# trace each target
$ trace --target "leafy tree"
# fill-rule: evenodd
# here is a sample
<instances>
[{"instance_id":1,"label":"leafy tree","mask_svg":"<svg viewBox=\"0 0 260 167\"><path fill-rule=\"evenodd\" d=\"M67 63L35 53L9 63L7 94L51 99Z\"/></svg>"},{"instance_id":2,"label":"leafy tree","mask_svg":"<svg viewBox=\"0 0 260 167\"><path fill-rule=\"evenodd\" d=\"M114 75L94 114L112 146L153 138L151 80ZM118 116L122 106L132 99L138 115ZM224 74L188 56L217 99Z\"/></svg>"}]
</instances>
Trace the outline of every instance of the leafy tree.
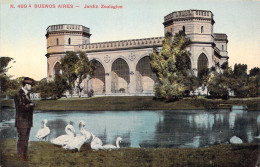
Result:
<instances>
[{"instance_id":1,"label":"leafy tree","mask_svg":"<svg viewBox=\"0 0 260 167\"><path fill-rule=\"evenodd\" d=\"M221 69L225 70L225 69L229 68L228 62L224 62L221 66Z\"/></svg>"},{"instance_id":2,"label":"leafy tree","mask_svg":"<svg viewBox=\"0 0 260 167\"><path fill-rule=\"evenodd\" d=\"M260 94L260 68L256 67L254 68L252 68L249 72L249 79L248 83L249 91L249 96L254 97L259 96Z\"/></svg>"},{"instance_id":3,"label":"leafy tree","mask_svg":"<svg viewBox=\"0 0 260 167\"><path fill-rule=\"evenodd\" d=\"M23 77L19 77L15 79L12 79L8 80L8 89L6 90L6 94L9 98L13 98L17 92L18 89L21 88L22 83L23 79Z\"/></svg>"},{"instance_id":4,"label":"leafy tree","mask_svg":"<svg viewBox=\"0 0 260 167\"><path fill-rule=\"evenodd\" d=\"M75 89L76 90L79 96L80 97L81 97L81 93L84 88L83 84L82 83L87 77L88 76L93 76L95 71L96 65L96 60L90 61L85 53L80 51L76 52L68 51L70 52L66 52L66 55L61 59L62 73L62 78L65 78L67 81L68 85L66 86L72 97L73 89Z\"/></svg>"},{"instance_id":5,"label":"leafy tree","mask_svg":"<svg viewBox=\"0 0 260 167\"><path fill-rule=\"evenodd\" d=\"M1 95L8 95L10 97L12 96L10 95L15 93L6 93L10 90L14 89L14 85L12 81L11 80L11 76L7 75L7 71L12 67L8 67L9 63L13 60L13 58L7 57L0 57L0 77ZM14 92L13 90L12 92Z\"/></svg>"},{"instance_id":6,"label":"leafy tree","mask_svg":"<svg viewBox=\"0 0 260 167\"><path fill-rule=\"evenodd\" d=\"M205 68L201 69L198 73L198 77L200 81L200 84L206 86L210 76L210 70L208 68Z\"/></svg>"},{"instance_id":7,"label":"leafy tree","mask_svg":"<svg viewBox=\"0 0 260 167\"><path fill-rule=\"evenodd\" d=\"M150 55L150 63L152 70L156 75L158 79L155 88L155 97L165 99L169 101L175 100L183 96L184 92L184 77L185 75L183 71L181 71L181 67L185 66L185 62L176 60L178 57L178 60L183 60L181 56L186 56L190 54L184 49L188 46L190 41L185 35L180 32L174 36L174 41L170 33L167 33L163 42L162 50L159 53L155 47Z\"/></svg>"},{"instance_id":8,"label":"leafy tree","mask_svg":"<svg viewBox=\"0 0 260 167\"><path fill-rule=\"evenodd\" d=\"M249 83L248 85L249 93L248 91L249 95L249 96L254 97L259 96L260 94L260 75L253 75L255 76L251 76L249 79Z\"/></svg>"},{"instance_id":9,"label":"leafy tree","mask_svg":"<svg viewBox=\"0 0 260 167\"><path fill-rule=\"evenodd\" d=\"M193 75L187 75L189 76L185 77L185 83L184 81L185 89L186 96L189 96L191 91L192 92L194 93L195 90L200 86L200 82L198 78L199 77L197 77Z\"/></svg>"},{"instance_id":10,"label":"leafy tree","mask_svg":"<svg viewBox=\"0 0 260 167\"><path fill-rule=\"evenodd\" d=\"M256 75L260 76L260 68L256 67L254 68L253 68L249 71L249 75L250 77L253 76L258 76Z\"/></svg>"},{"instance_id":11,"label":"leafy tree","mask_svg":"<svg viewBox=\"0 0 260 167\"><path fill-rule=\"evenodd\" d=\"M14 58L6 57L0 57L0 73L3 74L1 73L6 73L8 70L9 69L12 67L8 67L8 65L13 59Z\"/></svg>"},{"instance_id":12,"label":"leafy tree","mask_svg":"<svg viewBox=\"0 0 260 167\"><path fill-rule=\"evenodd\" d=\"M237 77L235 78L240 77L246 77L247 75L247 65L245 64L235 64L234 69L234 77Z\"/></svg>"},{"instance_id":13,"label":"leafy tree","mask_svg":"<svg viewBox=\"0 0 260 167\"><path fill-rule=\"evenodd\" d=\"M32 91L35 92L40 93L40 97L43 99L49 99L47 98L56 99L61 98L64 92L68 89L68 85L65 79L63 78L59 75L57 75L54 80L55 81L50 81L48 82L46 78L44 78L36 83L36 85L34 86Z\"/></svg>"},{"instance_id":14,"label":"leafy tree","mask_svg":"<svg viewBox=\"0 0 260 167\"><path fill-rule=\"evenodd\" d=\"M247 65L245 64L235 64L233 74L232 80L233 82L231 84L231 89L234 90L235 95L238 97L247 97L249 94L248 80L247 69Z\"/></svg>"},{"instance_id":15,"label":"leafy tree","mask_svg":"<svg viewBox=\"0 0 260 167\"><path fill-rule=\"evenodd\" d=\"M73 90L73 87L75 87L75 82L77 78L76 69L76 65L79 60L79 58L76 52L71 51L67 51L65 56L61 59L62 72L62 76L67 79L68 85L68 89L72 97Z\"/></svg>"},{"instance_id":16,"label":"leafy tree","mask_svg":"<svg viewBox=\"0 0 260 167\"><path fill-rule=\"evenodd\" d=\"M75 67L75 73L77 77L76 81L76 85L78 96L81 97L81 93L84 88L84 86L82 84L83 80L87 78L88 74L89 76L93 76L96 68L96 60L90 61L89 60L87 56L84 52L80 51L77 52L79 59L76 64Z\"/></svg>"},{"instance_id":17,"label":"leafy tree","mask_svg":"<svg viewBox=\"0 0 260 167\"><path fill-rule=\"evenodd\" d=\"M209 80L208 85L208 89L211 96L216 97L220 97L224 99L227 99L229 96L229 87L227 82L225 81L229 78L227 78L222 74L215 74L215 76Z\"/></svg>"},{"instance_id":18,"label":"leafy tree","mask_svg":"<svg viewBox=\"0 0 260 167\"><path fill-rule=\"evenodd\" d=\"M59 75L55 77L54 81L50 83L50 85L52 89L52 99L54 99L61 98L64 93L69 87L67 83L66 79L61 76L59 76Z\"/></svg>"},{"instance_id":19,"label":"leafy tree","mask_svg":"<svg viewBox=\"0 0 260 167\"><path fill-rule=\"evenodd\" d=\"M48 78L44 78L39 81L36 81L35 85L32 90L32 92L36 92L40 94L40 96L42 99L46 99L52 96L52 89L50 85L51 82L54 82L52 81L48 82L47 79Z\"/></svg>"}]
</instances>

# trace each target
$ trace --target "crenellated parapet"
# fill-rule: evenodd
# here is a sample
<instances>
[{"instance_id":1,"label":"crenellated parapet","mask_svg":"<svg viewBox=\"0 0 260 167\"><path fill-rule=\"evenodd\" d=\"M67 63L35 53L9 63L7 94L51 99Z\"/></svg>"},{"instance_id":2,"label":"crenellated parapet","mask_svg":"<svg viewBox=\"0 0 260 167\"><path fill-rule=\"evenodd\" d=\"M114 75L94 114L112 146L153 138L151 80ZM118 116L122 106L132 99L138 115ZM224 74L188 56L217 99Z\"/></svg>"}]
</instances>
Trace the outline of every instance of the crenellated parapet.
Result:
<instances>
[{"instance_id":1,"label":"crenellated parapet","mask_svg":"<svg viewBox=\"0 0 260 167\"><path fill-rule=\"evenodd\" d=\"M169 22L175 21L192 20L190 19L197 20L195 19L200 20L206 19L207 20L211 20L213 24L215 23L213 19L213 15L214 16L212 12L207 10L185 10L183 11L176 11L169 14L164 17L164 23L162 24L166 25Z\"/></svg>"},{"instance_id":2,"label":"crenellated parapet","mask_svg":"<svg viewBox=\"0 0 260 167\"><path fill-rule=\"evenodd\" d=\"M90 33L90 29L87 27L81 25L71 24L57 24L59 25L54 25L48 26L48 28L46 30L46 37L47 37L51 34L66 34L70 33L71 35L71 33L78 34L84 34L89 36L91 35Z\"/></svg>"},{"instance_id":3,"label":"crenellated parapet","mask_svg":"<svg viewBox=\"0 0 260 167\"><path fill-rule=\"evenodd\" d=\"M86 44L75 46L75 50L81 50L87 52L94 52L110 50L117 50L128 49L147 48L158 47L162 46L162 42L164 39L164 37L151 37L153 38L134 39L127 40L113 41L103 42Z\"/></svg>"}]
</instances>

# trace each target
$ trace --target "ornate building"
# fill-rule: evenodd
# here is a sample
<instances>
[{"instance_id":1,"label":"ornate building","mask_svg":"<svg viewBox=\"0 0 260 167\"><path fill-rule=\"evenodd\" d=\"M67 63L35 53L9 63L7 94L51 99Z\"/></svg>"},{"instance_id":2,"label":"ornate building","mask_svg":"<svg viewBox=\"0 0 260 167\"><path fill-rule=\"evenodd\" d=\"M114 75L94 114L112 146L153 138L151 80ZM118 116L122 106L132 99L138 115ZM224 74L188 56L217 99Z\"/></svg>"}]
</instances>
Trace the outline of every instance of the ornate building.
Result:
<instances>
[{"instance_id":1,"label":"ornate building","mask_svg":"<svg viewBox=\"0 0 260 167\"><path fill-rule=\"evenodd\" d=\"M131 39L127 40L90 43L90 29L81 25L61 24L59 25L52 25L47 28L46 38L47 40L47 54L46 54L48 65L48 80L53 80L56 74L61 72L60 59L64 56L66 51L82 51L87 53L89 60L94 59L98 60L96 73L94 77L86 79L84 83L85 87L85 91L93 89L95 94L107 95L114 94L143 95L149 95L153 94L153 89L156 78L150 68L149 59L149 55L152 51L154 47L161 48L164 37L157 37L138 39ZM181 30L190 38L192 43L187 50L191 53L190 57L190 70L193 75L197 75L199 70L203 68L218 67L224 62L228 61L227 46L228 41L226 34L214 33L213 28L215 22L211 11L203 10L186 10L173 12L164 17L164 33L169 32L173 34L177 33Z\"/></svg>"}]
</instances>

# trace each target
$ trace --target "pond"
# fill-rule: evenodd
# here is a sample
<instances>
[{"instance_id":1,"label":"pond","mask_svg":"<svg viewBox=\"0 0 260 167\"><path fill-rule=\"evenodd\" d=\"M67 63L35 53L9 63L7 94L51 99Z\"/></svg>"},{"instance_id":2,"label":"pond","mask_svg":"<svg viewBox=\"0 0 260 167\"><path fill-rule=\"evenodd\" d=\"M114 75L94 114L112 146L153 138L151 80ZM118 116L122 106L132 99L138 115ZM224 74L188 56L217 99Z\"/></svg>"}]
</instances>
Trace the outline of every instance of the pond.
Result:
<instances>
[{"instance_id":1,"label":"pond","mask_svg":"<svg viewBox=\"0 0 260 167\"><path fill-rule=\"evenodd\" d=\"M86 124L85 129L91 132L100 138L105 144L108 143L115 144L116 137L121 136L123 140L120 147L166 147L168 148L173 147L177 148L188 147L203 147L216 144L225 143L233 136L240 137L244 143L260 142L260 139L254 138L259 135L260 121L260 111L248 111L239 106L234 106L232 110L212 110L208 111L202 110L183 110L161 111L54 111L50 112L42 111L34 111L34 125L29 136L31 141L37 141L35 135L42 126L41 122L44 118L48 120L47 126L50 128L51 132L47 139L48 141L61 135L65 134L65 127L71 120L73 123L77 133L79 133L78 124L82 119ZM6 109L2 111L0 119L0 138L17 138L17 132L14 124L15 110L11 109Z\"/></svg>"}]
</instances>

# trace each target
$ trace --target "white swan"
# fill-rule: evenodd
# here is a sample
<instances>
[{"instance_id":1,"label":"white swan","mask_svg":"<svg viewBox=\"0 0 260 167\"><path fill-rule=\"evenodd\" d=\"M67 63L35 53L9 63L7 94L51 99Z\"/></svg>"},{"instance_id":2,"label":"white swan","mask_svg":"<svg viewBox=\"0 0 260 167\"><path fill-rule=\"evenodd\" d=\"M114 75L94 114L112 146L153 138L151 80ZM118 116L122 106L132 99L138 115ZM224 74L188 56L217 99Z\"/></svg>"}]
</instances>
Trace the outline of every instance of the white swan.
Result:
<instances>
[{"instance_id":1,"label":"white swan","mask_svg":"<svg viewBox=\"0 0 260 167\"><path fill-rule=\"evenodd\" d=\"M117 137L116 142L116 146L111 144L104 145L103 144L102 149L116 149L120 148L119 143L121 143L122 139L121 137Z\"/></svg>"},{"instance_id":2,"label":"white swan","mask_svg":"<svg viewBox=\"0 0 260 167\"><path fill-rule=\"evenodd\" d=\"M66 131L67 135L62 135L52 140L51 141L52 144L59 145L65 145L72 140L74 140L72 139L76 136L74 127L70 124L65 127L65 133Z\"/></svg>"},{"instance_id":3,"label":"white swan","mask_svg":"<svg viewBox=\"0 0 260 167\"><path fill-rule=\"evenodd\" d=\"M76 150L80 151L81 146L85 143L90 141L91 135L92 134L84 129L85 123L84 121L80 121L79 125L79 129L81 133L82 134L77 134L76 137L75 137L69 142L65 145L63 145L63 148L66 149L78 149Z\"/></svg>"},{"instance_id":4,"label":"white swan","mask_svg":"<svg viewBox=\"0 0 260 167\"><path fill-rule=\"evenodd\" d=\"M96 137L95 135L91 133L92 137L92 140L90 144L91 148L92 149L97 150L101 149L103 144L100 138Z\"/></svg>"},{"instance_id":5,"label":"white swan","mask_svg":"<svg viewBox=\"0 0 260 167\"><path fill-rule=\"evenodd\" d=\"M85 130L84 126L85 128L85 122L84 121L80 121L79 128L82 136L83 135L84 135L87 143L90 143L92 138L92 135L89 131Z\"/></svg>"},{"instance_id":6,"label":"white swan","mask_svg":"<svg viewBox=\"0 0 260 167\"><path fill-rule=\"evenodd\" d=\"M254 138L260 139L260 135L259 135Z\"/></svg>"},{"instance_id":7,"label":"white swan","mask_svg":"<svg viewBox=\"0 0 260 167\"><path fill-rule=\"evenodd\" d=\"M50 133L50 131L49 127L46 126L47 122L47 119L45 119L41 122L43 123L43 128L39 129L36 135L36 138L40 140L46 139L45 140L45 142L47 137Z\"/></svg>"},{"instance_id":8,"label":"white swan","mask_svg":"<svg viewBox=\"0 0 260 167\"><path fill-rule=\"evenodd\" d=\"M230 139L230 143L233 144L240 144L244 142L239 138L240 137L235 136L234 136Z\"/></svg>"}]
</instances>

